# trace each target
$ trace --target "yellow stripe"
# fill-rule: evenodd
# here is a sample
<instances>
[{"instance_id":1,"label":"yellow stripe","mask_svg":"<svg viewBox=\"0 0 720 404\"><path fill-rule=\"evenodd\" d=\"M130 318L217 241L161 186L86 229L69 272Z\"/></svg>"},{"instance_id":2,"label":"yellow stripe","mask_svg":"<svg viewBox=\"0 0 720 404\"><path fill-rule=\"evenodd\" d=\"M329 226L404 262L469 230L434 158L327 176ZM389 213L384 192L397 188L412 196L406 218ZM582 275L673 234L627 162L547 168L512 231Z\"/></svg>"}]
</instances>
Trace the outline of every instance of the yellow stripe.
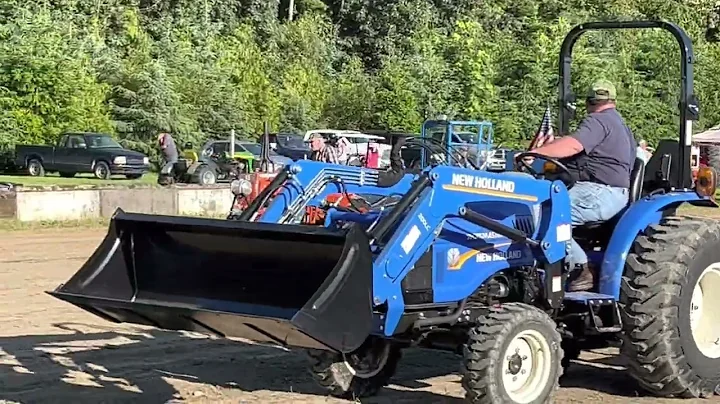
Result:
<instances>
[{"instance_id":1,"label":"yellow stripe","mask_svg":"<svg viewBox=\"0 0 720 404\"><path fill-rule=\"evenodd\" d=\"M497 244L489 246L476 250L470 250L464 253L459 257L458 262L454 265L447 268L450 270L459 270L465 263L468 260L479 253L485 251L499 247L509 246L514 243L510 242L507 242L505 243Z\"/></svg>"},{"instance_id":2,"label":"yellow stripe","mask_svg":"<svg viewBox=\"0 0 720 404\"><path fill-rule=\"evenodd\" d=\"M537 202L538 198L535 196L530 195L518 194L508 192L483 189L446 184L441 187L446 190L485 195L501 197L512 199L522 200L532 202Z\"/></svg>"}]
</instances>

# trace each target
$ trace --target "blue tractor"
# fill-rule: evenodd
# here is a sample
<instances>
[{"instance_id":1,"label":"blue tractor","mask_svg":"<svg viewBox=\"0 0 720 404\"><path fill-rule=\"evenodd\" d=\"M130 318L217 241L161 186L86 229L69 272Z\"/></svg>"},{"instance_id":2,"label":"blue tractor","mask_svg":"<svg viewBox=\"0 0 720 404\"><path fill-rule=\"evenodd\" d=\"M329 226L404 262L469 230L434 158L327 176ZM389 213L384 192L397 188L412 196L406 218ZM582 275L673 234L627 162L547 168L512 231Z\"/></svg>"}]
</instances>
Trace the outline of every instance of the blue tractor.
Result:
<instances>
[{"instance_id":1,"label":"blue tractor","mask_svg":"<svg viewBox=\"0 0 720 404\"><path fill-rule=\"evenodd\" d=\"M561 49L560 127L566 134L574 107L569 78L572 46L583 32L603 29L662 28L671 32L682 46L682 76L679 141L663 141L647 165L636 164L632 174L631 198L627 208L611 221L571 228L569 190L573 185L560 161L547 159L557 170L539 176L526 166L523 172L491 172L444 164L427 166L417 173L400 172L386 177L375 170L302 161L288 165L236 221L116 212L104 241L77 273L49 294L109 320L243 338L307 350L315 378L330 394L344 398L374 395L393 376L404 348L415 346L454 351L463 358L462 384L470 403L551 403L564 367L583 349L607 345L620 338L630 374L648 391L659 396L710 397L720 386L720 315L713 310L720 302L711 291L720 288L720 221L676 216L676 209L684 203L715 207L716 172L702 168L694 184L690 175L690 124L699 114L692 87L692 42L674 23L653 22L601 22L579 25L569 33ZM599 283L593 292L566 292L568 241L573 237L583 244L601 270ZM304 207L319 205L327 195L338 192L378 194L380 199L350 210L329 206L322 225L303 225Z\"/></svg>"},{"instance_id":2,"label":"blue tractor","mask_svg":"<svg viewBox=\"0 0 720 404\"><path fill-rule=\"evenodd\" d=\"M429 120L424 122L421 131L421 139L430 139L447 149L450 153L435 154L421 153L421 167L442 161L450 165L461 165L470 168L482 168L493 145L493 126L491 122L485 121L458 121L443 119Z\"/></svg>"}]
</instances>

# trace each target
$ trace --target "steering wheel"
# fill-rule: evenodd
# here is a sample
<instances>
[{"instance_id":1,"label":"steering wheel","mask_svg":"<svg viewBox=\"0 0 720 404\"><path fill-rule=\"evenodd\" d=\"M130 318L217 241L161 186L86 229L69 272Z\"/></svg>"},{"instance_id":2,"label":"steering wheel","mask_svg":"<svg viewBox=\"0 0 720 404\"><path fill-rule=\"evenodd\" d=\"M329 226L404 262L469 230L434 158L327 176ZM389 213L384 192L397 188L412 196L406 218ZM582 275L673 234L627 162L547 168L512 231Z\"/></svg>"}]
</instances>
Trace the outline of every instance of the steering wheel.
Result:
<instances>
[{"instance_id":1,"label":"steering wheel","mask_svg":"<svg viewBox=\"0 0 720 404\"><path fill-rule=\"evenodd\" d=\"M515 160L520 166L522 171L528 172L536 178L541 176L532 168L532 166L523 160L524 158L529 157L539 158L551 163L560 169L561 173L553 173L561 180L562 180L568 190L572 188L575 184L575 180L567 167L557 159L533 152L521 152L515 156Z\"/></svg>"}]
</instances>

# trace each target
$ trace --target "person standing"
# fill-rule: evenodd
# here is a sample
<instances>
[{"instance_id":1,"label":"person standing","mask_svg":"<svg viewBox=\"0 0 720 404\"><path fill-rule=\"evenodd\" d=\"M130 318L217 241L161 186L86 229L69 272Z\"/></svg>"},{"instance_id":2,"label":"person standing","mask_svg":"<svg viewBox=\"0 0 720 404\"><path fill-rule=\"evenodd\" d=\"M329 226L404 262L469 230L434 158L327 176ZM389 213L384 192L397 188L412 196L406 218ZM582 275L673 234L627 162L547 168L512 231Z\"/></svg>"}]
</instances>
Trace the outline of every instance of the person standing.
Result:
<instances>
[{"instance_id":1,"label":"person standing","mask_svg":"<svg viewBox=\"0 0 720 404\"><path fill-rule=\"evenodd\" d=\"M159 134L157 140L163 156L163 167L161 173L169 174L171 170L173 165L177 162L179 157L177 147L175 141L170 133L164 132Z\"/></svg>"},{"instance_id":2,"label":"person standing","mask_svg":"<svg viewBox=\"0 0 720 404\"><path fill-rule=\"evenodd\" d=\"M636 153L636 157L639 158L643 159L646 165L647 164L651 156L651 154L648 148L646 140L642 139L638 142L638 145Z\"/></svg>"},{"instance_id":3,"label":"person standing","mask_svg":"<svg viewBox=\"0 0 720 404\"><path fill-rule=\"evenodd\" d=\"M310 144L312 152L311 160L334 164L340 164L337 150L332 146L327 144L323 136L318 133L314 133L310 138Z\"/></svg>"}]
</instances>

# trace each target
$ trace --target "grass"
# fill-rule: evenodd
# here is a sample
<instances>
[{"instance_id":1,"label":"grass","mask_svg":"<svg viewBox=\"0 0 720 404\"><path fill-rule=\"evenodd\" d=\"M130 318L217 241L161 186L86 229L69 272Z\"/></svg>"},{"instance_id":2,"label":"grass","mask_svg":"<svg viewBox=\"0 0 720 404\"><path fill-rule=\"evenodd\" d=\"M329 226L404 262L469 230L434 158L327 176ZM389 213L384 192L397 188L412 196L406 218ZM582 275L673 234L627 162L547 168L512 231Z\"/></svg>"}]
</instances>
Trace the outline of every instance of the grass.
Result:
<instances>
[{"instance_id":1,"label":"grass","mask_svg":"<svg viewBox=\"0 0 720 404\"><path fill-rule=\"evenodd\" d=\"M72 178L64 178L55 173L51 173L41 177L6 175L0 175L0 182L9 182L26 186L58 186L63 187L84 186L93 185L97 186L110 185L117 186L142 184L143 185L157 185L157 173L147 173L142 178L135 180L129 180L122 176L117 176L108 180L101 180L94 177L90 174L77 174Z\"/></svg>"}]
</instances>

